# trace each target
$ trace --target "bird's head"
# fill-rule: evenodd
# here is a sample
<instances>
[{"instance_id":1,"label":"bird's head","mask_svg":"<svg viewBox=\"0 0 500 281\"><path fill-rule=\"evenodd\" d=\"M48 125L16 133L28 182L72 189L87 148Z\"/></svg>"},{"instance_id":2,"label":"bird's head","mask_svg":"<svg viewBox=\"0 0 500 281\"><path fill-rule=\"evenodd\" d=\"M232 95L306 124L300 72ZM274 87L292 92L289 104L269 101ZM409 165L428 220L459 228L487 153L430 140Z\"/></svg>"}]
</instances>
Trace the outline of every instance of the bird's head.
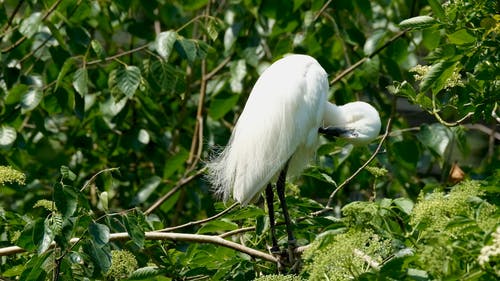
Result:
<instances>
[{"instance_id":1,"label":"bird's head","mask_svg":"<svg viewBox=\"0 0 500 281\"><path fill-rule=\"evenodd\" d=\"M339 106L329 104L326 109L324 121L325 126L319 129L320 133L326 136L342 138L355 145L362 145L367 144L374 140L380 133L381 123L380 117L378 112L374 107L367 103L358 101Z\"/></svg>"}]
</instances>

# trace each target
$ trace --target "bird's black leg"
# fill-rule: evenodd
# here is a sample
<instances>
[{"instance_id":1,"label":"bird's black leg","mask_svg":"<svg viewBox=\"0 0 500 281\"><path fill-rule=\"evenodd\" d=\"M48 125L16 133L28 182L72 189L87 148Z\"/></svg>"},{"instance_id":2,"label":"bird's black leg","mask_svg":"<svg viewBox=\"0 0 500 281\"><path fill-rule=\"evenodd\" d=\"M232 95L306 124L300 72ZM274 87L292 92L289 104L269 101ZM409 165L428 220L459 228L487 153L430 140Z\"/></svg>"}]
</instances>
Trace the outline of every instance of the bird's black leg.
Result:
<instances>
[{"instance_id":1,"label":"bird's black leg","mask_svg":"<svg viewBox=\"0 0 500 281\"><path fill-rule=\"evenodd\" d=\"M290 264L293 265L295 261L294 251L296 247L296 241L293 234L292 227L292 223L289 215L285 197L285 191L286 175L288 166L288 162L283 169L280 174L276 185L277 187L278 198L279 198L285 221L288 238L288 242L289 254Z\"/></svg>"},{"instance_id":2,"label":"bird's black leg","mask_svg":"<svg viewBox=\"0 0 500 281\"><path fill-rule=\"evenodd\" d=\"M334 127L333 126L329 127L321 127L318 129L318 133L322 134L326 137L332 139L334 139L340 137L350 137L357 136L357 133L352 129L347 129L338 127Z\"/></svg>"},{"instance_id":3,"label":"bird's black leg","mask_svg":"<svg viewBox=\"0 0 500 281\"><path fill-rule=\"evenodd\" d=\"M266 201L268 209L269 216L270 222L271 235L272 243L271 253L276 254L278 254L280 251L277 241L276 237L275 222L274 207L273 203L274 199L274 193L272 189L272 185L269 183L266 188Z\"/></svg>"}]
</instances>

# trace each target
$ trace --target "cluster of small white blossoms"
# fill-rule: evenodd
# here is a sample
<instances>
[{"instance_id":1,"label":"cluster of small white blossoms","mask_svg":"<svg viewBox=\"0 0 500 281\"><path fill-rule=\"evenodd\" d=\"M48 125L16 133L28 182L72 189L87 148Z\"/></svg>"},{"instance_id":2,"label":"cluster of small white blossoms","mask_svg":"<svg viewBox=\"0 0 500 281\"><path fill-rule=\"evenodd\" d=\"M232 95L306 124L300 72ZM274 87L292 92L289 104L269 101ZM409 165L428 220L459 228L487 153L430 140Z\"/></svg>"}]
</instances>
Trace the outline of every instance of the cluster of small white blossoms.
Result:
<instances>
[{"instance_id":1,"label":"cluster of small white blossoms","mask_svg":"<svg viewBox=\"0 0 500 281\"><path fill-rule=\"evenodd\" d=\"M492 235L493 239L493 244L484 246L481 250L478 259L479 264L482 266L490 262L491 259L495 257L500 257L500 226L498 226L496 230ZM500 274L500 272L497 272L497 274Z\"/></svg>"},{"instance_id":2,"label":"cluster of small white blossoms","mask_svg":"<svg viewBox=\"0 0 500 281\"><path fill-rule=\"evenodd\" d=\"M459 86L460 87L464 87L464 84L462 80L461 74L454 70L452 74L446 81L445 86L444 84L444 89L447 89ZM417 65L409 70L414 73L415 73L413 76L416 82L417 81L421 81L431 68L433 66L427 65Z\"/></svg>"}]
</instances>

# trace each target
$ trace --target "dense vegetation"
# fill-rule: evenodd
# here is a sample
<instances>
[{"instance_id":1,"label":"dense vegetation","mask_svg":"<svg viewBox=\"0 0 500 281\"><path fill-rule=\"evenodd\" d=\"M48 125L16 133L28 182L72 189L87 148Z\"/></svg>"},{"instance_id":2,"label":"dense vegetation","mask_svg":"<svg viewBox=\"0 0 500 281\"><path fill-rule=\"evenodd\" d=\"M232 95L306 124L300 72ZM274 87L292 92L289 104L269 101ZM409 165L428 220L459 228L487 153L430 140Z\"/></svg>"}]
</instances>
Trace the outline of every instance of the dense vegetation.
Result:
<instances>
[{"instance_id":1,"label":"dense vegetation","mask_svg":"<svg viewBox=\"0 0 500 281\"><path fill-rule=\"evenodd\" d=\"M270 1L250 0L215 1L207 0L170 1L158 0L81 1L59 0L6 0L0 3L0 279L13 280L220 280L497 280L500 276L500 151L499 144L500 102L500 1L488 0L417 1L319 0ZM204 176L204 163L218 147L225 144L258 75L271 63L287 53L303 53L316 57L331 77L331 100L340 105L357 99L369 102L379 110L384 124L381 137L367 147L352 147L340 142L323 142L312 165L299 178L287 183L287 199L294 222L303 264L278 272L274 256L269 254L269 222L261 201L244 208L216 201ZM284 226L278 225L279 244L286 245Z\"/></svg>"}]
</instances>

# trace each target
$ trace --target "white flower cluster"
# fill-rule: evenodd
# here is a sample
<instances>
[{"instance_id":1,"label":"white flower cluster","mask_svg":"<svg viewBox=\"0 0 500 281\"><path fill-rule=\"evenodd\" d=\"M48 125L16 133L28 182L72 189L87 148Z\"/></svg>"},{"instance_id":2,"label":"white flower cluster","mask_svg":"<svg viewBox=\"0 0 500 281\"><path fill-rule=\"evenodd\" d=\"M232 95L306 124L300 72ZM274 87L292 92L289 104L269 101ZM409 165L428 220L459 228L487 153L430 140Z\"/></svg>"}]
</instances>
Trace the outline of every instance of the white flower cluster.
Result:
<instances>
[{"instance_id":1,"label":"white flower cluster","mask_svg":"<svg viewBox=\"0 0 500 281\"><path fill-rule=\"evenodd\" d=\"M486 265L494 258L496 257L500 257L500 226L498 226L496 230L492 235L493 239L493 243L491 245L487 245L482 248L479 255L478 260L479 264L484 267ZM496 270L496 274L500 276L500 269Z\"/></svg>"}]
</instances>

